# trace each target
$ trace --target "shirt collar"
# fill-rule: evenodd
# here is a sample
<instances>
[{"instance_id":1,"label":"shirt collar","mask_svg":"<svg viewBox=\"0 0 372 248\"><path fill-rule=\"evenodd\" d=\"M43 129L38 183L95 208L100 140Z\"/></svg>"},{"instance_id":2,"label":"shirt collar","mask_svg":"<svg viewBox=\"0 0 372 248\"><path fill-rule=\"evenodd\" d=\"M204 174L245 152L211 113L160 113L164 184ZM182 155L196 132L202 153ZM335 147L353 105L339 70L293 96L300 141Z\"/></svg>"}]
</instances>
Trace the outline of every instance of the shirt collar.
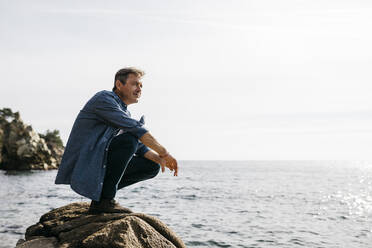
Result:
<instances>
[{"instance_id":1,"label":"shirt collar","mask_svg":"<svg viewBox=\"0 0 372 248\"><path fill-rule=\"evenodd\" d=\"M127 104L123 101L122 100L114 91L115 90L111 90L111 92L116 100L121 104L124 109L127 109Z\"/></svg>"}]
</instances>

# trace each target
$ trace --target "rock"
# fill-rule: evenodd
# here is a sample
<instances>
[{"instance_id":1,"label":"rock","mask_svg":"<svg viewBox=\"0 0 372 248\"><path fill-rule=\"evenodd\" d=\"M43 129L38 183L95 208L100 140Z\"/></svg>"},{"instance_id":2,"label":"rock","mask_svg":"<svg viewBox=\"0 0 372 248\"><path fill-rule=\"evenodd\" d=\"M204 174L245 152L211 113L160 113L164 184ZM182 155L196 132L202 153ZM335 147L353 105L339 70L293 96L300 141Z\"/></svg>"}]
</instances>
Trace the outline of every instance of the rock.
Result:
<instances>
[{"instance_id":1,"label":"rock","mask_svg":"<svg viewBox=\"0 0 372 248\"><path fill-rule=\"evenodd\" d=\"M58 247L58 240L54 237L35 237L34 239L27 241L25 241L17 242L17 248L54 248Z\"/></svg>"},{"instance_id":2,"label":"rock","mask_svg":"<svg viewBox=\"0 0 372 248\"><path fill-rule=\"evenodd\" d=\"M64 151L64 147L59 136L59 132L55 129L52 133L49 129L45 135L36 133L32 128L32 126L24 124L18 112L13 113L11 109L7 108L0 109L0 169L9 170L25 170L36 169L41 170L58 169Z\"/></svg>"},{"instance_id":3,"label":"rock","mask_svg":"<svg viewBox=\"0 0 372 248\"><path fill-rule=\"evenodd\" d=\"M186 246L178 236L167 226L156 217L140 213L135 213L131 211L127 213L104 213L96 215L87 214L89 203L85 202L76 202L52 210L40 217L39 222L27 228L25 235L25 240L21 239L17 242L16 248L25 247L50 247L73 248L78 247L83 248L87 247L92 248L98 247L149 248L153 247L160 248L185 248ZM35 246L42 242L46 243L42 246Z\"/></svg>"},{"instance_id":4,"label":"rock","mask_svg":"<svg viewBox=\"0 0 372 248\"><path fill-rule=\"evenodd\" d=\"M2 157L2 152L3 144L2 139L3 141L3 133L4 133L0 125L0 163L1 165Z\"/></svg>"}]
</instances>

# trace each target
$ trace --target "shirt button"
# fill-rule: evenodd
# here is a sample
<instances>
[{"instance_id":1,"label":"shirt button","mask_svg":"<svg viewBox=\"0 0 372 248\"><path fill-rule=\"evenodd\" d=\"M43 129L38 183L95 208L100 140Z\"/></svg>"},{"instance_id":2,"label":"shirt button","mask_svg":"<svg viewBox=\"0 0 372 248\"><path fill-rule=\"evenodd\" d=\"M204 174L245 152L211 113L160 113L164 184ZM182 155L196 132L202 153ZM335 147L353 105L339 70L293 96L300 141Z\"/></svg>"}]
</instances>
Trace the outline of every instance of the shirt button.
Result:
<instances>
[{"instance_id":1,"label":"shirt button","mask_svg":"<svg viewBox=\"0 0 372 248\"><path fill-rule=\"evenodd\" d=\"M103 185L103 182L99 183L102 185Z\"/></svg>"},{"instance_id":2,"label":"shirt button","mask_svg":"<svg viewBox=\"0 0 372 248\"><path fill-rule=\"evenodd\" d=\"M107 165L103 165L103 168L107 167L105 166Z\"/></svg>"},{"instance_id":3,"label":"shirt button","mask_svg":"<svg viewBox=\"0 0 372 248\"><path fill-rule=\"evenodd\" d=\"M108 151L108 148L104 149L107 151Z\"/></svg>"}]
</instances>

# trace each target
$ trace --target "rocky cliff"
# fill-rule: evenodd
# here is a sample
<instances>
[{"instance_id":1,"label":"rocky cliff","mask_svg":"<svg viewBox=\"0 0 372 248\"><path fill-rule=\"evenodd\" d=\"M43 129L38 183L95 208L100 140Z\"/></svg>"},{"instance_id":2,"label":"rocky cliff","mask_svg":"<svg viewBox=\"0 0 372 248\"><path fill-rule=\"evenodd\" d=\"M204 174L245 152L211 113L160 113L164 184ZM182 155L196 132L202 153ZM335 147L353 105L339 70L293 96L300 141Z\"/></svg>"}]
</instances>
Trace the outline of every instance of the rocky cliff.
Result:
<instances>
[{"instance_id":1,"label":"rocky cliff","mask_svg":"<svg viewBox=\"0 0 372 248\"><path fill-rule=\"evenodd\" d=\"M130 209L128 213L104 213L96 215L87 214L89 203L85 202L75 202L53 210L41 216L39 222L27 228L25 235L25 239L20 239L17 243L16 248L52 247L69 248L88 248L119 247L132 248L185 248L186 246L178 236L167 226L155 217L141 213L133 213Z\"/></svg>"},{"instance_id":2,"label":"rocky cliff","mask_svg":"<svg viewBox=\"0 0 372 248\"><path fill-rule=\"evenodd\" d=\"M64 147L60 138L58 130L50 131L49 130L44 134L35 133L31 125L26 125L20 117L19 111L14 113L10 108L0 109L0 169L7 170L24 170L37 169L42 170L57 169L60 163L64 151Z\"/></svg>"}]
</instances>

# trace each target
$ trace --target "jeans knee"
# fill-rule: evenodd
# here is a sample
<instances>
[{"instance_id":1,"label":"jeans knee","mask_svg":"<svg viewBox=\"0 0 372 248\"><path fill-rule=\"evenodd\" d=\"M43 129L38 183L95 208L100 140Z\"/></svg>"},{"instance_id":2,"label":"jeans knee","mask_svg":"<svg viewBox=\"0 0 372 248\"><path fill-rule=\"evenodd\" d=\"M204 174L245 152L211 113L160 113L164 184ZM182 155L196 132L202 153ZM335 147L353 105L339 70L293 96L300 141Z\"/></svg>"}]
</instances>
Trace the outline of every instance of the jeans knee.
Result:
<instances>
[{"instance_id":1,"label":"jeans knee","mask_svg":"<svg viewBox=\"0 0 372 248\"><path fill-rule=\"evenodd\" d=\"M121 135L126 138L124 139L133 144L138 144L139 142L137 138L137 137L130 133L125 133Z\"/></svg>"},{"instance_id":2,"label":"jeans knee","mask_svg":"<svg viewBox=\"0 0 372 248\"><path fill-rule=\"evenodd\" d=\"M122 147L126 146L125 147L129 146L129 147L133 148L134 151L136 151L139 143L139 141L137 138L137 137L130 133L124 133L115 137L115 139L116 139L114 143L118 143L117 146L118 144L121 148Z\"/></svg>"},{"instance_id":3,"label":"jeans knee","mask_svg":"<svg viewBox=\"0 0 372 248\"><path fill-rule=\"evenodd\" d=\"M152 177L154 177L159 173L161 166L160 164L153 162L152 161L153 165L154 168L151 172Z\"/></svg>"}]
</instances>

